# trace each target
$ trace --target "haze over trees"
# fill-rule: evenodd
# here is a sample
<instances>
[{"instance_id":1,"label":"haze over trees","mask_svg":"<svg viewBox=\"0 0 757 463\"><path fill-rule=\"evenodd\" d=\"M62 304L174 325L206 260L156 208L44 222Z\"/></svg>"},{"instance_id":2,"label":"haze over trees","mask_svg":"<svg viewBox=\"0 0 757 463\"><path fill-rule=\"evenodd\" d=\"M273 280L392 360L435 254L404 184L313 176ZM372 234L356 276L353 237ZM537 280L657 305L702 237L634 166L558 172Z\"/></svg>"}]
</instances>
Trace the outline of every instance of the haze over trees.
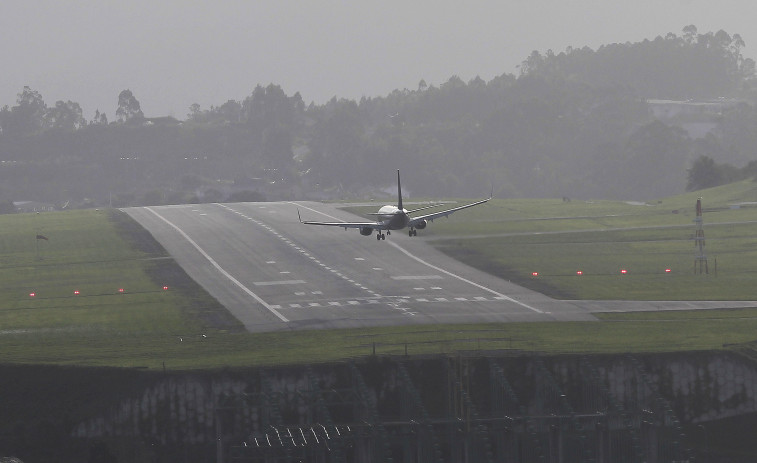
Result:
<instances>
[{"instance_id":1,"label":"haze over trees","mask_svg":"<svg viewBox=\"0 0 757 463\"><path fill-rule=\"evenodd\" d=\"M0 108L0 202L35 200L74 206L112 205L117 206L236 200L370 196L394 182L394 169L401 168L408 192L414 195L479 197L486 194L493 183L496 196L651 199L754 175L757 153L755 61L740 54L745 45L741 37L721 31L701 34L691 25L681 32L637 43L609 44L594 50L569 48L559 53L534 51L521 65L520 75L503 74L487 82L477 78L466 82L455 76L437 86L421 80L416 89L396 90L385 96L357 101L335 98L322 105L306 105L299 93L290 96L276 84L258 85L244 101L231 100L205 109L194 103L183 121L168 117L146 117L137 96L126 88L115 99L115 120L110 123L100 107L87 122L78 103L59 101L49 107L39 92L25 86L14 105Z\"/></svg>"}]
</instances>

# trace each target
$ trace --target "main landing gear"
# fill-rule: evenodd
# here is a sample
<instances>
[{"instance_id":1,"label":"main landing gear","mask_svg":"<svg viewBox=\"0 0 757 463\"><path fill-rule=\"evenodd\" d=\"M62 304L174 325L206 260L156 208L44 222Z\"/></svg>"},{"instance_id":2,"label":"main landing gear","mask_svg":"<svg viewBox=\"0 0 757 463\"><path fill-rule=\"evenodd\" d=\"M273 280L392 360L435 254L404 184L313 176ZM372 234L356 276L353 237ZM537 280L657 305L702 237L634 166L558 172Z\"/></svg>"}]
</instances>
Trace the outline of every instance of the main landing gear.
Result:
<instances>
[{"instance_id":1,"label":"main landing gear","mask_svg":"<svg viewBox=\"0 0 757 463\"><path fill-rule=\"evenodd\" d=\"M410 237L417 236L417 230L413 229L415 228L410 228L408 232Z\"/></svg>"},{"instance_id":2,"label":"main landing gear","mask_svg":"<svg viewBox=\"0 0 757 463\"><path fill-rule=\"evenodd\" d=\"M384 234L380 231L378 231L376 237L377 235L377 240L384 240L386 239L386 235L390 235L391 233L392 232L388 231Z\"/></svg>"}]
</instances>

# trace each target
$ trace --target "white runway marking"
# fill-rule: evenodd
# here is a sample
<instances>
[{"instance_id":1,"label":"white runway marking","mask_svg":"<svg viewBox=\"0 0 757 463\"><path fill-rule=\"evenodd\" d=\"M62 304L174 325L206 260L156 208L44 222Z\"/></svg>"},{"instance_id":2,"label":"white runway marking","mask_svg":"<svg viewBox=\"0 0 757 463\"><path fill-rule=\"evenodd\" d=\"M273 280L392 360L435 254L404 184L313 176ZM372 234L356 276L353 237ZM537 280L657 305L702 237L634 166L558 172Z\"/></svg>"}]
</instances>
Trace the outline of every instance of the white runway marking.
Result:
<instances>
[{"instance_id":1,"label":"white runway marking","mask_svg":"<svg viewBox=\"0 0 757 463\"><path fill-rule=\"evenodd\" d=\"M403 248L393 242L388 242L388 244L396 248L408 256L421 263L435 270L455 278L491 293L497 296L514 303L537 313L543 313L543 311L516 300L489 288L457 275L429 263L412 254Z\"/></svg>"},{"instance_id":2,"label":"white runway marking","mask_svg":"<svg viewBox=\"0 0 757 463\"><path fill-rule=\"evenodd\" d=\"M305 281L301 280L281 280L279 281L272 281L254 282L252 283L256 286L262 286L281 285L304 284L305 284Z\"/></svg>"},{"instance_id":3,"label":"white runway marking","mask_svg":"<svg viewBox=\"0 0 757 463\"><path fill-rule=\"evenodd\" d=\"M197 249L200 254L204 257L222 274L246 293L252 297L283 322L289 322L289 320L282 315L269 304L227 272L193 240L182 230L177 226L163 217L151 208L146 206L146 209L173 228L188 241L191 245Z\"/></svg>"},{"instance_id":4,"label":"white runway marking","mask_svg":"<svg viewBox=\"0 0 757 463\"><path fill-rule=\"evenodd\" d=\"M391 278L395 280L430 280L443 279L443 277L439 275L422 275L414 276L410 275L412 276L392 276Z\"/></svg>"}]
</instances>

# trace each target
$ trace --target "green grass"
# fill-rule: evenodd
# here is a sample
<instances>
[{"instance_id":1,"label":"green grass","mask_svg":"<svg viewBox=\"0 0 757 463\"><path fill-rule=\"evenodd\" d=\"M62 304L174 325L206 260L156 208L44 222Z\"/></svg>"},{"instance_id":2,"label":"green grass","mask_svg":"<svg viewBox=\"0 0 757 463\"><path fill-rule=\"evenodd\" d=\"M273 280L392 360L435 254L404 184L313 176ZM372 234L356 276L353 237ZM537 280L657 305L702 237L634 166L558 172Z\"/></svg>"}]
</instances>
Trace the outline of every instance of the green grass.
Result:
<instances>
[{"instance_id":1,"label":"green grass","mask_svg":"<svg viewBox=\"0 0 757 463\"><path fill-rule=\"evenodd\" d=\"M185 285L187 280L163 251L155 246L145 252L139 249L139 243L129 243L120 231L119 223L133 227L133 222L117 211L73 211L60 213L2 215L0 241L0 330L4 332L43 330L47 332L150 331L198 332L205 328L202 319L203 306L218 309L218 304L197 288L175 287L174 283ZM128 239L144 237L145 233L138 231ZM45 236L48 240L35 239L37 234Z\"/></svg>"},{"instance_id":2,"label":"green grass","mask_svg":"<svg viewBox=\"0 0 757 463\"><path fill-rule=\"evenodd\" d=\"M684 351L722 349L724 344L746 344L757 340L757 309L603 314L600 322L409 326L353 330L311 331L248 334L221 306L190 279L145 231L120 212L90 210L0 216L0 363L81 365L187 369L325 362L376 354L404 355L450 353L465 350L535 351L549 353L602 353ZM558 297L589 299L757 299L753 290L757 268L756 208L729 209L730 202L757 200L757 185L744 182L639 206L616 201L500 200L437 221L421 232L444 251L475 266ZM693 275L694 204L698 195L705 196L705 226L711 275ZM38 233L50 238L46 241L34 239Z\"/></svg>"},{"instance_id":3,"label":"green grass","mask_svg":"<svg viewBox=\"0 0 757 463\"><path fill-rule=\"evenodd\" d=\"M684 300L756 300L755 284L757 278L757 208L749 206L732 209L730 204L754 200L757 195L757 184L747 181L642 205L614 201L494 200L491 205L467 210L430 226L424 232L440 250L471 265L557 298L581 299ZM704 225L708 275L695 274L696 249L694 245L696 197L704 195Z\"/></svg>"}]
</instances>

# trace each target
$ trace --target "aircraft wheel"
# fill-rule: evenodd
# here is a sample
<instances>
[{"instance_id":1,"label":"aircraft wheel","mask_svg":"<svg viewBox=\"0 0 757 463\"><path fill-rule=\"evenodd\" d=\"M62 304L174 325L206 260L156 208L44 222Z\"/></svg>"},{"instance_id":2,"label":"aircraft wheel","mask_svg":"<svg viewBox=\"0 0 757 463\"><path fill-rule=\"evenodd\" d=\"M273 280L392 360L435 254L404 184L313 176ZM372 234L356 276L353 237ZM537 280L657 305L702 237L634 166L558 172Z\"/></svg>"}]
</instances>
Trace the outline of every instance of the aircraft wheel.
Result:
<instances>
[{"instance_id":1,"label":"aircraft wheel","mask_svg":"<svg viewBox=\"0 0 757 463\"><path fill-rule=\"evenodd\" d=\"M415 236L413 235L413 231L412 229L408 231L408 233L410 237Z\"/></svg>"},{"instance_id":2,"label":"aircraft wheel","mask_svg":"<svg viewBox=\"0 0 757 463\"><path fill-rule=\"evenodd\" d=\"M378 239L376 240L381 240L381 233L377 233L376 238Z\"/></svg>"}]
</instances>

